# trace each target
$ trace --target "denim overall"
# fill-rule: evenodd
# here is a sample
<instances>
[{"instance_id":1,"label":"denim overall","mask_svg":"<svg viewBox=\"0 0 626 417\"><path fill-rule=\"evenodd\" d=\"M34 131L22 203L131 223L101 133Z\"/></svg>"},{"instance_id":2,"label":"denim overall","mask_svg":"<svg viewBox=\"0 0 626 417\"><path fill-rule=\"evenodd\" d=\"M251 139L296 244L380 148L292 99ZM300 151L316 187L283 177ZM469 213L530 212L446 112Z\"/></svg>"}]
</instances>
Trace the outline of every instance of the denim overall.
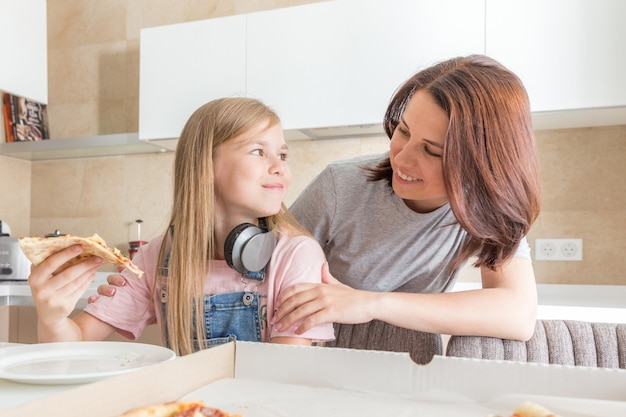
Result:
<instances>
[{"instance_id":1,"label":"denim overall","mask_svg":"<svg viewBox=\"0 0 626 417\"><path fill-rule=\"evenodd\" d=\"M259 294L255 291L238 291L204 296L204 322L206 337L204 346L212 347L235 340L262 342L262 329L266 315L260 313ZM167 344L169 348L169 341L166 324L167 320L166 310L167 294L167 286L163 285L161 291L161 309ZM245 278L261 283L265 277L265 267L262 271L248 273L243 275L242 283L246 283ZM169 263L169 254L167 254L162 273L166 279ZM195 337L195 327L191 334L194 338L194 349L199 351L200 345ZM192 323L195 325L196 308L194 308ZM163 279L163 283L167 280Z\"/></svg>"}]
</instances>

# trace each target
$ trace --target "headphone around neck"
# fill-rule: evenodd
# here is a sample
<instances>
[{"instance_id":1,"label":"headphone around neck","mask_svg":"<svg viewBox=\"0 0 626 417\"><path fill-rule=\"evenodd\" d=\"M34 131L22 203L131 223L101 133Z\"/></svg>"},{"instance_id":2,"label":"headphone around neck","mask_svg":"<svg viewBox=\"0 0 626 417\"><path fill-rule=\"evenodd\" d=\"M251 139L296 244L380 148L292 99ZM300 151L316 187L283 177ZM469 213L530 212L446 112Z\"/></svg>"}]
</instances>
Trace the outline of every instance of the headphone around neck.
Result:
<instances>
[{"instance_id":1,"label":"headphone around neck","mask_svg":"<svg viewBox=\"0 0 626 417\"><path fill-rule=\"evenodd\" d=\"M249 278L262 280L265 276L265 268L271 257L277 242L276 234L268 230L265 219L260 219L259 226L249 223L244 223L237 226L230 232L225 241L224 250L225 259L229 267L239 272Z\"/></svg>"}]
</instances>

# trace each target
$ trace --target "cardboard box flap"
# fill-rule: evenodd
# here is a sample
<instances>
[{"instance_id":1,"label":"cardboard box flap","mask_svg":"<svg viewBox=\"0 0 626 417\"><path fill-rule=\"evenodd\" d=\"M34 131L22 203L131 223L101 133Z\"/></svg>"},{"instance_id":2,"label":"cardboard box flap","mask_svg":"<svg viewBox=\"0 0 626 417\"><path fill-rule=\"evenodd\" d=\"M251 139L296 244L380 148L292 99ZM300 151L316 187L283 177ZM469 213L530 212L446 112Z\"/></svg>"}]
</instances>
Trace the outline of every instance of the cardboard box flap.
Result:
<instances>
[{"instance_id":1,"label":"cardboard box flap","mask_svg":"<svg viewBox=\"0 0 626 417\"><path fill-rule=\"evenodd\" d=\"M386 352L336 348L324 348L244 342L237 342L235 378L257 379L303 385L385 393L403 396L411 395L415 368L423 367L412 361L408 353Z\"/></svg>"},{"instance_id":2,"label":"cardboard box flap","mask_svg":"<svg viewBox=\"0 0 626 417\"><path fill-rule=\"evenodd\" d=\"M453 393L460 398L464 397L476 402L483 402L514 393L531 396L557 396L577 398L591 398L599 400L626 401L626 370L622 369L557 365L521 362L435 356L429 364L422 366L416 365L413 370L415 375L412 396L416 398L425 397L432 399L438 392Z\"/></svg>"},{"instance_id":3,"label":"cardboard box flap","mask_svg":"<svg viewBox=\"0 0 626 417\"><path fill-rule=\"evenodd\" d=\"M534 395L546 395L626 401L626 369L597 368L450 357L435 356L430 363L423 365L415 364L407 353L374 351L334 348L322 348L242 342L237 342L235 376L240 378L360 391L382 393L405 397L433 399L440 395L450 401L453 397L458 401L482 402L511 393Z\"/></svg>"}]
</instances>

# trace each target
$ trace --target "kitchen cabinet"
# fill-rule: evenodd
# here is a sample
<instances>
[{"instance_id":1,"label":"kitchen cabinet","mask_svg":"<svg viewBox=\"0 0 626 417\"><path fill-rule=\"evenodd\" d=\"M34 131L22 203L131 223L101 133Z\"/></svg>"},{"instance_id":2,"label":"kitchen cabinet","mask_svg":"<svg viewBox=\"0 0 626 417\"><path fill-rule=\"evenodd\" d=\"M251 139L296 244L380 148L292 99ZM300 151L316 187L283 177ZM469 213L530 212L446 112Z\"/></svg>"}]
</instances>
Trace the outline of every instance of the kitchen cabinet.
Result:
<instances>
[{"instance_id":1,"label":"kitchen cabinet","mask_svg":"<svg viewBox=\"0 0 626 417\"><path fill-rule=\"evenodd\" d=\"M288 130L381 123L390 98L400 84L418 70L453 56L484 52L484 0L388 0L347 0L326 2L249 14L247 28L247 95L259 98L277 110L283 121L283 127Z\"/></svg>"},{"instance_id":2,"label":"kitchen cabinet","mask_svg":"<svg viewBox=\"0 0 626 417\"><path fill-rule=\"evenodd\" d=\"M354 134L372 133L357 127L377 124L373 133L382 135L382 121L387 104L395 89L416 70L451 56L472 53L481 53L484 49L484 0L344 0L323 2L228 17L146 29L141 31L139 138L152 140L177 137L190 114L201 104L218 97L240 95L258 98L274 108L280 115L288 138L296 138L304 129L321 128L316 134L322 134L326 127L338 126L350 128L326 133L336 137L351 129Z\"/></svg>"},{"instance_id":3,"label":"kitchen cabinet","mask_svg":"<svg viewBox=\"0 0 626 417\"><path fill-rule=\"evenodd\" d=\"M626 48L623 43L626 38L626 26L622 23L626 12L626 3L621 0L487 0L486 39L486 53L501 62L515 72L522 79L529 93L533 113L578 109L618 108L626 105ZM624 116L624 111L617 111L615 117Z\"/></svg>"},{"instance_id":4,"label":"kitchen cabinet","mask_svg":"<svg viewBox=\"0 0 626 417\"><path fill-rule=\"evenodd\" d=\"M201 105L214 98L236 95L245 95L246 23L246 14L144 29L141 30L140 63L139 114L139 139L164 139L177 138L190 115Z\"/></svg>"},{"instance_id":5,"label":"kitchen cabinet","mask_svg":"<svg viewBox=\"0 0 626 417\"><path fill-rule=\"evenodd\" d=\"M46 0L22 0L18 1L2 0L0 4L0 50L3 58L0 67L0 90L32 99L44 103L48 102L47 73L47 13Z\"/></svg>"},{"instance_id":6,"label":"kitchen cabinet","mask_svg":"<svg viewBox=\"0 0 626 417\"><path fill-rule=\"evenodd\" d=\"M626 116L626 52L619 44L626 36L626 27L618 20L626 14L626 3L619 0L465 0L336 0L141 30L139 139L156 140L172 150L187 118L202 103L218 97L240 95L259 98L277 110L283 122L287 139L330 138L382 135L382 119L388 102L396 88L415 71L452 56L483 52L500 61L519 75L529 92L536 129L622 124Z\"/></svg>"}]
</instances>

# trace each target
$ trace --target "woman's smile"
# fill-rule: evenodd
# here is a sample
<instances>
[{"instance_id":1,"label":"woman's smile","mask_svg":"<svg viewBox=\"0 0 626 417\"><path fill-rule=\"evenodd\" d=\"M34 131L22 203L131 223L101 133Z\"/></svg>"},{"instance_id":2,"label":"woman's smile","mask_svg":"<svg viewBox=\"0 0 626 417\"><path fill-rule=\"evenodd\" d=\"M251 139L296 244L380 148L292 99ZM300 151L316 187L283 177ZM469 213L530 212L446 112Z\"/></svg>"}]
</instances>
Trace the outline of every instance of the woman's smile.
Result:
<instances>
[{"instance_id":1,"label":"woman's smile","mask_svg":"<svg viewBox=\"0 0 626 417\"><path fill-rule=\"evenodd\" d=\"M396 175L402 180L404 181L411 182L422 181L418 178L416 178L406 175L398 168L396 171Z\"/></svg>"}]
</instances>

